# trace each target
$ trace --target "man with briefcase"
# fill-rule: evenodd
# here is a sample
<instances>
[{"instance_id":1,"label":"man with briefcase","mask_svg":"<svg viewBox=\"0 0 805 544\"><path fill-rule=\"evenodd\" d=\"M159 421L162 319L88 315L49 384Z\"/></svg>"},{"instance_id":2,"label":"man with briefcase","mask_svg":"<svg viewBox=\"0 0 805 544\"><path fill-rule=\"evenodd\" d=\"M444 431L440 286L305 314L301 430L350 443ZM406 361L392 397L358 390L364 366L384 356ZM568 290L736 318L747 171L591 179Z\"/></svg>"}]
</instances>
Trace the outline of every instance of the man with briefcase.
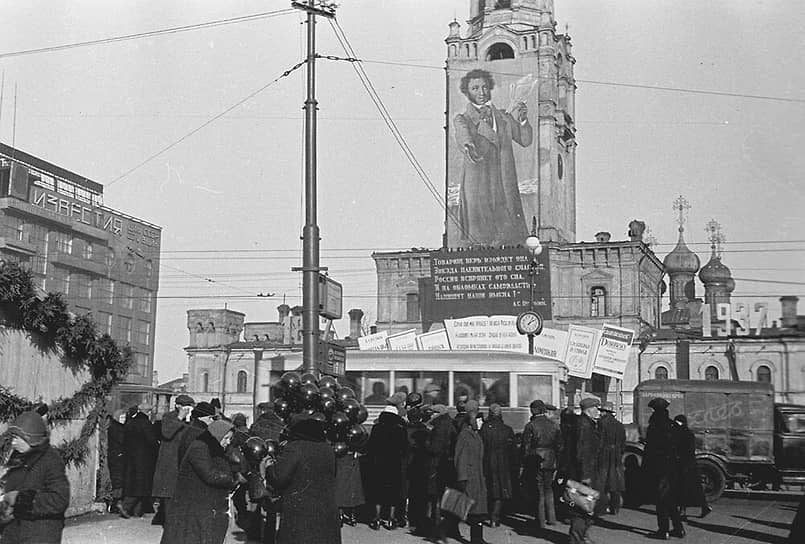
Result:
<instances>
[{"instance_id":1,"label":"man with briefcase","mask_svg":"<svg viewBox=\"0 0 805 544\"><path fill-rule=\"evenodd\" d=\"M597 422L599 418L600 399L594 396L590 396L581 400L580 405L582 412L578 418L577 429L576 453L573 459L569 460L568 472L565 476L569 479L579 482L596 490L601 490L602 476L599 461L602 444L602 438ZM586 536L593 522L593 515L581 508L575 507L570 510L570 521L569 540L570 544L588 544L592 541ZM597 510L603 505L598 505Z\"/></svg>"}]
</instances>

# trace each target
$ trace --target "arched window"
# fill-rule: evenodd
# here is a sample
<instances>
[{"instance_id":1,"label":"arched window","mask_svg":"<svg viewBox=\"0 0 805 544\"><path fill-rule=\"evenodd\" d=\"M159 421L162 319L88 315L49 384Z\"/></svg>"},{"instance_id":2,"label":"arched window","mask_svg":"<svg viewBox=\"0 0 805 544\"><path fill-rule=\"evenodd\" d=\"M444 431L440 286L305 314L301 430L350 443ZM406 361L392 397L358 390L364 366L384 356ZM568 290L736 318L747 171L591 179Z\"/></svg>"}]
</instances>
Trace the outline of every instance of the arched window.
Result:
<instances>
[{"instance_id":1,"label":"arched window","mask_svg":"<svg viewBox=\"0 0 805 544\"><path fill-rule=\"evenodd\" d=\"M526 36L524 37L523 38L523 49L528 49L528 37Z\"/></svg>"},{"instance_id":2,"label":"arched window","mask_svg":"<svg viewBox=\"0 0 805 544\"><path fill-rule=\"evenodd\" d=\"M596 286L591 288L590 294L591 296L591 302L590 317L600 317L606 315L606 289L601 286Z\"/></svg>"},{"instance_id":3,"label":"arched window","mask_svg":"<svg viewBox=\"0 0 805 544\"><path fill-rule=\"evenodd\" d=\"M237 375L237 386L236 393L246 393L247 389L247 374L245 370L240 370Z\"/></svg>"},{"instance_id":4,"label":"arched window","mask_svg":"<svg viewBox=\"0 0 805 544\"><path fill-rule=\"evenodd\" d=\"M503 43L495 43L487 50L486 59L488 61L500 60L507 59L514 59L514 52L510 45Z\"/></svg>"},{"instance_id":5,"label":"arched window","mask_svg":"<svg viewBox=\"0 0 805 544\"><path fill-rule=\"evenodd\" d=\"M209 375L207 372L203 372L201 376L201 391L205 393L209 392Z\"/></svg>"},{"instance_id":6,"label":"arched window","mask_svg":"<svg viewBox=\"0 0 805 544\"><path fill-rule=\"evenodd\" d=\"M717 367L710 365L705 370L705 380L712 381L719 380L719 371Z\"/></svg>"},{"instance_id":7,"label":"arched window","mask_svg":"<svg viewBox=\"0 0 805 544\"><path fill-rule=\"evenodd\" d=\"M666 367L660 366L655 369L655 373L654 378L658 380L667 380L668 378L668 370Z\"/></svg>"},{"instance_id":8,"label":"arched window","mask_svg":"<svg viewBox=\"0 0 805 544\"><path fill-rule=\"evenodd\" d=\"M756 371L756 381L764 383L771 383L771 370L768 366L764 365L760 365Z\"/></svg>"},{"instance_id":9,"label":"arched window","mask_svg":"<svg viewBox=\"0 0 805 544\"><path fill-rule=\"evenodd\" d=\"M536 35L532 35L531 38L532 49L536 49L537 47L537 37Z\"/></svg>"},{"instance_id":10,"label":"arched window","mask_svg":"<svg viewBox=\"0 0 805 544\"><path fill-rule=\"evenodd\" d=\"M450 47L450 55L451 57L455 57L457 54L457 49L455 44L451 44Z\"/></svg>"}]
</instances>

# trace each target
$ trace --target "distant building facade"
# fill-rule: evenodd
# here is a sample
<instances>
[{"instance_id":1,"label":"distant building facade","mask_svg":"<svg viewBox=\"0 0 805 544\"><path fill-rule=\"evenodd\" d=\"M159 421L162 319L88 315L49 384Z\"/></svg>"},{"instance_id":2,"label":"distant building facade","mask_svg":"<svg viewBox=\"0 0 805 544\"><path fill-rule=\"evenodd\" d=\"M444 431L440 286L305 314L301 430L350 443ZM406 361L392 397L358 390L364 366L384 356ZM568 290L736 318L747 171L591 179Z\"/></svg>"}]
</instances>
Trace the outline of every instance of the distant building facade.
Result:
<instances>
[{"instance_id":1,"label":"distant building facade","mask_svg":"<svg viewBox=\"0 0 805 544\"><path fill-rule=\"evenodd\" d=\"M118 391L118 399L123 405L146 401L152 386L156 300L159 284L161 227L105 206L103 202L103 186L58 166L9 146L0 143L0 258L20 263L32 270L37 285L42 291L63 293L71 311L77 314L92 314L100 333L107 333L121 345L130 345L134 354L134 365Z\"/></svg>"}]
</instances>

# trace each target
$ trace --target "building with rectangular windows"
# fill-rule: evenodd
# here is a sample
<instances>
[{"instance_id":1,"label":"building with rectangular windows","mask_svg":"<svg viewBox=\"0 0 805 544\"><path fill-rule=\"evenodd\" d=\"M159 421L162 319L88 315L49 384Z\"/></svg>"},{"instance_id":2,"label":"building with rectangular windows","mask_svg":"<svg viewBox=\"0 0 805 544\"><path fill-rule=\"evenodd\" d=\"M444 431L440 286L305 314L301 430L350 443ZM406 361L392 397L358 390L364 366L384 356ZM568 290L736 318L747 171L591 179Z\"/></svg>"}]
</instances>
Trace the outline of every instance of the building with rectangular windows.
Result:
<instances>
[{"instance_id":1,"label":"building with rectangular windows","mask_svg":"<svg viewBox=\"0 0 805 544\"><path fill-rule=\"evenodd\" d=\"M0 143L0 258L21 263L30 268L41 292L62 292L73 313L92 315L101 333L108 333L121 345L130 345L134 353L134 364L117 397L123 406L149 400L153 367L154 334L161 236L161 227L105 206L103 200L103 185L9 146Z\"/></svg>"}]
</instances>

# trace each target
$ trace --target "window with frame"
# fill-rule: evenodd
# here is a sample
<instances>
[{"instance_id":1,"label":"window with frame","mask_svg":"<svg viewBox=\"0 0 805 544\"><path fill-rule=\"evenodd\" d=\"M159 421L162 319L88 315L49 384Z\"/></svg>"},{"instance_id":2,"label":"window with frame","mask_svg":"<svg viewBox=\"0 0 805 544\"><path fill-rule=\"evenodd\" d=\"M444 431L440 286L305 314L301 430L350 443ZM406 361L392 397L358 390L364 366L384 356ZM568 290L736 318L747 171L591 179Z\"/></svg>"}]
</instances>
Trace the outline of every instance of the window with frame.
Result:
<instances>
[{"instance_id":1,"label":"window with frame","mask_svg":"<svg viewBox=\"0 0 805 544\"><path fill-rule=\"evenodd\" d=\"M102 334L107 334L111 336L112 332L112 313L100 311L96 313L96 320L98 327L98 332Z\"/></svg>"},{"instance_id":2,"label":"window with frame","mask_svg":"<svg viewBox=\"0 0 805 544\"><path fill-rule=\"evenodd\" d=\"M132 322L131 318L123 316L118 316L117 333L115 339L122 342L131 343L132 339Z\"/></svg>"},{"instance_id":3,"label":"window with frame","mask_svg":"<svg viewBox=\"0 0 805 544\"><path fill-rule=\"evenodd\" d=\"M91 279L88 275L79 273L74 273L70 275L69 289L70 289L69 293L72 297L88 301L91 297L92 293L91 286Z\"/></svg>"},{"instance_id":4,"label":"window with frame","mask_svg":"<svg viewBox=\"0 0 805 544\"><path fill-rule=\"evenodd\" d=\"M654 378L654 379L661 380L668 380L668 370L665 366L660 366L655 369Z\"/></svg>"},{"instance_id":5,"label":"window with frame","mask_svg":"<svg viewBox=\"0 0 805 544\"><path fill-rule=\"evenodd\" d=\"M82 253L82 257L87 260L92 260L94 252L93 244L87 240L83 245Z\"/></svg>"},{"instance_id":6,"label":"window with frame","mask_svg":"<svg viewBox=\"0 0 805 544\"><path fill-rule=\"evenodd\" d=\"M134 293L134 286L127 284L121 284L120 295L120 303L122 307L129 309L133 309Z\"/></svg>"},{"instance_id":7,"label":"window with frame","mask_svg":"<svg viewBox=\"0 0 805 544\"><path fill-rule=\"evenodd\" d=\"M147 321L141 320L137 320L134 339L135 343L144 344L146 345L150 344L151 330L151 323Z\"/></svg>"},{"instance_id":8,"label":"window with frame","mask_svg":"<svg viewBox=\"0 0 805 544\"><path fill-rule=\"evenodd\" d=\"M517 403L519 407L528 407L533 400L543 400L544 402L553 404L553 390L552 377L547 375L521 375L517 375Z\"/></svg>"},{"instance_id":9,"label":"window with frame","mask_svg":"<svg viewBox=\"0 0 805 544\"><path fill-rule=\"evenodd\" d=\"M481 406L488 406L496 403L505 407L509 406L509 374L505 372L454 372L454 402L470 400L477 400Z\"/></svg>"},{"instance_id":10,"label":"window with frame","mask_svg":"<svg viewBox=\"0 0 805 544\"><path fill-rule=\"evenodd\" d=\"M236 391L238 393L247 393L247 371L241 370L237 372Z\"/></svg>"},{"instance_id":11,"label":"window with frame","mask_svg":"<svg viewBox=\"0 0 805 544\"><path fill-rule=\"evenodd\" d=\"M602 286L593 286L590 291L591 302L590 315L592 317L601 317L606 315L606 289Z\"/></svg>"},{"instance_id":12,"label":"window with frame","mask_svg":"<svg viewBox=\"0 0 805 544\"><path fill-rule=\"evenodd\" d=\"M200 386L201 391L205 393L209 392L209 373L205 371L205 372L202 373L200 377L201 381L201 388Z\"/></svg>"},{"instance_id":13,"label":"window with frame","mask_svg":"<svg viewBox=\"0 0 805 544\"><path fill-rule=\"evenodd\" d=\"M771 383L771 368L765 365L759 365L756 371L756 381L763 383Z\"/></svg>"},{"instance_id":14,"label":"window with frame","mask_svg":"<svg viewBox=\"0 0 805 544\"><path fill-rule=\"evenodd\" d=\"M70 275L66 269L58 267L54 267L50 279L51 286L48 290L55 292L63 293L67 294L69 289Z\"/></svg>"},{"instance_id":15,"label":"window with frame","mask_svg":"<svg viewBox=\"0 0 805 544\"><path fill-rule=\"evenodd\" d=\"M390 395L390 373L387 371L347 371L345 378L355 392L356 398L363 399L363 403L367 405L386 405L386 400Z\"/></svg>"},{"instance_id":16,"label":"window with frame","mask_svg":"<svg viewBox=\"0 0 805 544\"><path fill-rule=\"evenodd\" d=\"M717 367L712 365L707 367L706 367L704 375L706 381L712 381L719 380L719 371Z\"/></svg>"},{"instance_id":17,"label":"window with frame","mask_svg":"<svg viewBox=\"0 0 805 544\"><path fill-rule=\"evenodd\" d=\"M152 293L145 289L138 288L137 293L137 309L142 312L150 313L152 310Z\"/></svg>"},{"instance_id":18,"label":"window with frame","mask_svg":"<svg viewBox=\"0 0 805 544\"><path fill-rule=\"evenodd\" d=\"M149 358L149 354L135 352L133 355L133 364L130 370L130 374L144 377L148 375Z\"/></svg>"},{"instance_id":19,"label":"window with frame","mask_svg":"<svg viewBox=\"0 0 805 544\"><path fill-rule=\"evenodd\" d=\"M449 372L411 371L396 371L394 391L417 392L422 394L424 404L447 404L448 400Z\"/></svg>"},{"instance_id":20,"label":"window with frame","mask_svg":"<svg viewBox=\"0 0 805 544\"><path fill-rule=\"evenodd\" d=\"M59 253L69 255L72 251L73 240L71 235L68 233L57 231L52 232L50 237L52 241L54 250Z\"/></svg>"}]
</instances>

